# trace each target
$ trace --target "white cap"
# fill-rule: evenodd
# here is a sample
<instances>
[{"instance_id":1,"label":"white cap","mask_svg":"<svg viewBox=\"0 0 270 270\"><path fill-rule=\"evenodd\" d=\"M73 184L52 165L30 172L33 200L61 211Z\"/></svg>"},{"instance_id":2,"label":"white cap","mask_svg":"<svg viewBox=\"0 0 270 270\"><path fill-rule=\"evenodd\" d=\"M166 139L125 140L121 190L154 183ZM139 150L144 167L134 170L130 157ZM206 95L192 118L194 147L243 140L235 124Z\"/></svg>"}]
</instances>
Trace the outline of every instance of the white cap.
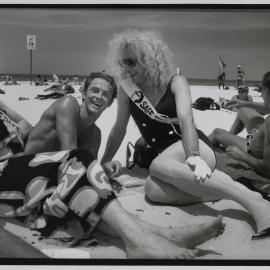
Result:
<instances>
[{"instance_id":1,"label":"white cap","mask_svg":"<svg viewBox=\"0 0 270 270\"><path fill-rule=\"evenodd\" d=\"M240 66L242 65L237 65L238 68L242 67Z\"/></svg>"}]
</instances>

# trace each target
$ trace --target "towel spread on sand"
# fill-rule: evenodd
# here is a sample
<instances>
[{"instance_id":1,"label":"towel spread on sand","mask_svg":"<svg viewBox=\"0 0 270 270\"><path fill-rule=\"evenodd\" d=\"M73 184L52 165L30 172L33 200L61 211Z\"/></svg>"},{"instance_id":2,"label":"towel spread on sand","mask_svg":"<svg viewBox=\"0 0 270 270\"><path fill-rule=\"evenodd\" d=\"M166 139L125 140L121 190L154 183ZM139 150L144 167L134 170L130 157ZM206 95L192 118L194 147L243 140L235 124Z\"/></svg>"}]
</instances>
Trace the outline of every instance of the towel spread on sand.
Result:
<instances>
[{"instance_id":1,"label":"towel spread on sand","mask_svg":"<svg viewBox=\"0 0 270 270\"><path fill-rule=\"evenodd\" d=\"M269 199L267 195L270 194L270 179L268 179L258 174L253 170L251 169L247 169L241 166L236 164L235 160L231 158L225 153L216 152L217 162L217 169L218 169L224 172L232 177L232 179L241 183L248 187L250 189L261 192L264 198Z\"/></svg>"}]
</instances>

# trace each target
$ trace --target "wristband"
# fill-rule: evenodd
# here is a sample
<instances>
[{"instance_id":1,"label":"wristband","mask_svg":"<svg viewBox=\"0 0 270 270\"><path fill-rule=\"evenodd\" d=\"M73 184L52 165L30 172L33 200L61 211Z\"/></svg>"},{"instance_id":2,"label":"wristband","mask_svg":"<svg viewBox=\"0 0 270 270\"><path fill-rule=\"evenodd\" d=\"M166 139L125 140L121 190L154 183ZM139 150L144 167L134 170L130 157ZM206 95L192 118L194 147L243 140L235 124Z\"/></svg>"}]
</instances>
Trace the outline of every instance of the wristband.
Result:
<instances>
[{"instance_id":1,"label":"wristband","mask_svg":"<svg viewBox=\"0 0 270 270\"><path fill-rule=\"evenodd\" d=\"M188 159L190 157L195 156L199 156L199 151L192 151L186 154L186 159Z\"/></svg>"}]
</instances>

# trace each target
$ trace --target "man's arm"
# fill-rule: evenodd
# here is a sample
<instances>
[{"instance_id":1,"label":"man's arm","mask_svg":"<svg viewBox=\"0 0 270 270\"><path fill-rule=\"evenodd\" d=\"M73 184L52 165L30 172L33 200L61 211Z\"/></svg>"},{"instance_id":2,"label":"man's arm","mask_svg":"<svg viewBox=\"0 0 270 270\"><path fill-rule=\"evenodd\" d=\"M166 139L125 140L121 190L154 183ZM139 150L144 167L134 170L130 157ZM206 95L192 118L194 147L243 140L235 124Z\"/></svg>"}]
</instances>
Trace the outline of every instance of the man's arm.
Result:
<instances>
[{"instance_id":1,"label":"man's arm","mask_svg":"<svg viewBox=\"0 0 270 270\"><path fill-rule=\"evenodd\" d=\"M270 113L270 111L268 107L263 103L265 102L260 102L246 101L235 99L237 100L232 100L228 102L227 103L226 105L228 109L236 108L247 107L255 109L258 112L263 115L268 114Z\"/></svg>"},{"instance_id":2,"label":"man's arm","mask_svg":"<svg viewBox=\"0 0 270 270\"><path fill-rule=\"evenodd\" d=\"M79 122L80 109L78 104L75 98L68 96L63 99L59 105L56 112L56 129L60 144L61 150L65 150L78 148L77 147L77 125Z\"/></svg>"}]
</instances>

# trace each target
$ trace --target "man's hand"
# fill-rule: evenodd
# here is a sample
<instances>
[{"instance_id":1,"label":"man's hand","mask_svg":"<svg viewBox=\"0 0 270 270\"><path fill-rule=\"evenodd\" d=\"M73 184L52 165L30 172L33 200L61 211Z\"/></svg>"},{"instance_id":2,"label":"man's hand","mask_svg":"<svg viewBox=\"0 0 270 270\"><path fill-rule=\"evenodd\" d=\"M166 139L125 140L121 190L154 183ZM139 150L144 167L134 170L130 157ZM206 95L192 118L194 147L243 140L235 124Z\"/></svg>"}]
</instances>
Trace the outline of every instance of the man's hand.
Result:
<instances>
[{"instance_id":1,"label":"man's hand","mask_svg":"<svg viewBox=\"0 0 270 270\"><path fill-rule=\"evenodd\" d=\"M108 161L110 162L106 162L102 164L102 166L104 170L108 177L114 177L118 176L121 172L122 167L119 161Z\"/></svg>"},{"instance_id":2,"label":"man's hand","mask_svg":"<svg viewBox=\"0 0 270 270\"><path fill-rule=\"evenodd\" d=\"M246 155L246 153L237 147L235 146L228 146L226 149L226 154L227 152L228 156L234 159L242 161L244 156Z\"/></svg>"},{"instance_id":3,"label":"man's hand","mask_svg":"<svg viewBox=\"0 0 270 270\"><path fill-rule=\"evenodd\" d=\"M205 161L203 160L198 156L191 156L186 160L186 164L190 166L192 168L194 168L194 173L196 180L200 182L201 183L206 180L206 178L211 176L211 170Z\"/></svg>"},{"instance_id":4,"label":"man's hand","mask_svg":"<svg viewBox=\"0 0 270 270\"><path fill-rule=\"evenodd\" d=\"M244 161L244 159L247 154L243 151L237 147L235 146L229 146L226 148L226 152L228 156L236 160L235 164L239 165L245 168L246 169L248 169L252 168Z\"/></svg>"},{"instance_id":5,"label":"man's hand","mask_svg":"<svg viewBox=\"0 0 270 270\"><path fill-rule=\"evenodd\" d=\"M226 103L226 109L229 109L230 110L234 108L240 108L245 106L246 104L246 102L241 100L235 99L236 100L231 100L227 102Z\"/></svg>"}]
</instances>

